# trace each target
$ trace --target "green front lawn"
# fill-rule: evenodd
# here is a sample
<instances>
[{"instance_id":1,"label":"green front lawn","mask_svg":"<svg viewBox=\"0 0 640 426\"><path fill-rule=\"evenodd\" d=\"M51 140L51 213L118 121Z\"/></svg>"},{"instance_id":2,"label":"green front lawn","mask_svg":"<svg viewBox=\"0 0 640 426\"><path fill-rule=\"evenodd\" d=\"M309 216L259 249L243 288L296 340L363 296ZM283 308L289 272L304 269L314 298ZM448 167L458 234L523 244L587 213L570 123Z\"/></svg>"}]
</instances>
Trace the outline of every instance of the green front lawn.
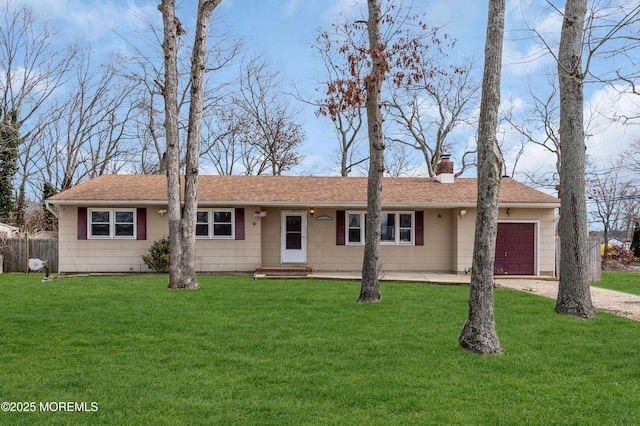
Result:
<instances>
[{"instance_id":1,"label":"green front lawn","mask_svg":"<svg viewBox=\"0 0 640 426\"><path fill-rule=\"evenodd\" d=\"M609 272L603 271L602 274L601 281L591 283L592 286L610 289L633 294L640 295L640 272Z\"/></svg>"},{"instance_id":2,"label":"green front lawn","mask_svg":"<svg viewBox=\"0 0 640 426\"><path fill-rule=\"evenodd\" d=\"M495 290L497 331L505 355L479 357L457 348L457 337L467 315L468 287L383 283L381 304L356 305L360 283L307 280L275 280L255 281L247 277L199 277L200 291L168 291L164 276L74 278L42 283L39 275L0 275L0 401L46 402L59 401L98 403L97 412L0 412L0 424L103 424L152 425L203 424L271 425L334 424L356 425L463 424L509 425L520 424L636 424L640 405L640 323L602 313L590 321L554 314L552 300L504 288Z\"/></svg>"}]
</instances>

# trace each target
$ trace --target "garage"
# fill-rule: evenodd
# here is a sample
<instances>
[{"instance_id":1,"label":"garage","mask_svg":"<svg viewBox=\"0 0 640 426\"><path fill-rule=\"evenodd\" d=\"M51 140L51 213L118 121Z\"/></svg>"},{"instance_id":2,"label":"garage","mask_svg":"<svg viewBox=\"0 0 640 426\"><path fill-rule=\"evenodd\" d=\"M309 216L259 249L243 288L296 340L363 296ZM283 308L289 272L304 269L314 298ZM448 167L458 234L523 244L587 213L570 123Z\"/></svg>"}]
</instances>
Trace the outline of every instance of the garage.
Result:
<instances>
[{"instance_id":1,"label":"garage","mask_svg":"<svg viewBox=\"0 0 640 426\"><path fill-rule=\"evenodd\" d=\"M535 275L535 223L498 223L494 272L495 275Z\"/></svg>"}]
</instances>

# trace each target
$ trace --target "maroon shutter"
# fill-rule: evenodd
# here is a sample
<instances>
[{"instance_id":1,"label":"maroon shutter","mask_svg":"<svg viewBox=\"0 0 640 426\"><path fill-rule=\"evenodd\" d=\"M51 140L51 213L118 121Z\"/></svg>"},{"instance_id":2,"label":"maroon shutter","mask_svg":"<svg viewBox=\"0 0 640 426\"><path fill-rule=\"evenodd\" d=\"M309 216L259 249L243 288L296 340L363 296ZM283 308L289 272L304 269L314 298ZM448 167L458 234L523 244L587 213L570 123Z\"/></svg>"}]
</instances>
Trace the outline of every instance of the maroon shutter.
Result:
<instances>
[{"instance_id":1,"label":"maroon shutter","mask_svg":"<svg viewBox=\"0 0 640 426\"><path fill-rule=\"evenodd\" d=\"M87 238L87 207L77 207L77 240L86 240Z\"/></svg>"},{"instance_id":2,"label":"maroon shutter","mask_svg":"<svg viewBox=\"0 0 640 426\"><path fill-rule=\"evenodd\" d=\"M245 240L245 208L235 208L235 240Z\"/></svg>"},{"instance_id":3,"label":"maroon shutter","mask_svg":"<svg viewBox=\"0 0 640 426\"><path fill-rule=\"evenodd\" d=\"M424 246L424 211L415 211L415 245L420 246Z\"/></svg>"},{"instance_id":4,"label":"maroon shutter","mask_svg":"<svg viewBox=\"0 0 640 426\"><path fill-rule=\"evenodd\" d=\"M137 208L136 231L137 234L136 237L137 240L146 240L146 226L147 208Z\"/></svg>"},{"instance_id":5,"label":"maroon shutter","mask_svg":"<svg viewBox=\"0 0 640 426\"><path fill-rule=\"evenodd\" d=\"M336 245L345 245L345 210L336 210Z\"/></svg>"}]
</instances>

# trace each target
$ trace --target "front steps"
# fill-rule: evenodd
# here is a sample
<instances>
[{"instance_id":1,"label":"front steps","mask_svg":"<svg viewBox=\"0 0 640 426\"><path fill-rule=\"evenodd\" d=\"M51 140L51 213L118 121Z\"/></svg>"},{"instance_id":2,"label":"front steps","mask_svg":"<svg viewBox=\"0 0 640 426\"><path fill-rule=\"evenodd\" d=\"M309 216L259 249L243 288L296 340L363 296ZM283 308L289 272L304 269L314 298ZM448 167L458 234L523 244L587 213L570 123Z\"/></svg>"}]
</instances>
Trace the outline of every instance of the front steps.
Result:
<instances>
[{"instance_id":1,"label":"front steps","mask_svg":"<svg viewBox=\"0 0 640 426\"><path fill-rule=\"evenodd\" d=\"M256 279L298 279L307 278L310 273L312 272L312 268L308 267L261 267L256 269L253 278Z\"/></svg>"}]
</instances>

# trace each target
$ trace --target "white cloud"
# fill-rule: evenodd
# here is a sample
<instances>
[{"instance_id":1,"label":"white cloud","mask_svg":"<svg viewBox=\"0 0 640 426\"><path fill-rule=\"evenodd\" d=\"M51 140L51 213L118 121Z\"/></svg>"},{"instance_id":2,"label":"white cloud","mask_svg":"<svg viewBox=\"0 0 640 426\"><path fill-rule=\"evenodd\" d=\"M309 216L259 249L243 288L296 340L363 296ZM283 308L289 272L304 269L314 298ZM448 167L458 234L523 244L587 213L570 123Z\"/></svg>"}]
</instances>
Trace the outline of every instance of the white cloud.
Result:
<instances>
[{"instance_id":1,"label":"white cloud","mask_svg":"<svg viewBox=\"0 0 640 426\"><path fill-rule=\"evenodd\" d=\"M634 141L640 140L640 126L626 124L621 120L615 118L624 115L637 115L640 110L640 97L629 93L621 93L623 87L614 87L607 86L587 95L584 109L585 115L585 126L587 153L588 160L595 169L606 168L611 160L622 154ZM527 175L534 174L540 176L546 173L550 176L555 172L556 155L538 144L527 143L517 165L515 179L523 180ZM503 154L508 168L512 167L521 146L521 138L519 134L508 126L500 127L500 133L503 143ZM513 107L515 111L525 115L529 107L526 98L517 98L504 100L501 109ZM532 136L537 140L544 140L545 136L541 130Z\"/></svg>"},{"instance_id":2,"label":"white cloud","mask_svg":"<svg viewBox=\"0 0 640 426\"><path fill-rule=\"evenodd\" d=\"M620 118L626 116L637 116L640 112L640 96L629 93L620 92L625 88L619 86L615 87L607 86L592 93L585 105L585 114L588 124L587 154L590 160L597 164L607 161L611 158L621 154L633 142L640 139L640 126L637 126L638 122L625 124Z\"/></svg>"},{"instance_id":3,"label":"white cloud","mask_svg":"<svg viewBox=\"0 0 640 426\"><path fill-rule=\"evenodd\" d=\"M503 59L504 71L517 76L532 74L554 62L553 54L557 49L562 22L561 15L547 4L534 1L511 2L506 15L504 48Z\"/></svg>"},{"instance_id":4,"label":"white cloud","mask_svg":"<svg viewBox=\"0 0 640 426\"><path fill-rule=\"evenodd\" d=\"M140 31L146 29L149 22L160 23L161 16L157 9L157 2L149 0L108 1L66 0L17 0L18 2L31 8L41 17L49 20L55 25L62 36L78 41L82 40L90 42L98 41L102 44L105 37L112 38L116 37L116 33L124 35L133 31Z\"/></svg>"}]
</instances>

